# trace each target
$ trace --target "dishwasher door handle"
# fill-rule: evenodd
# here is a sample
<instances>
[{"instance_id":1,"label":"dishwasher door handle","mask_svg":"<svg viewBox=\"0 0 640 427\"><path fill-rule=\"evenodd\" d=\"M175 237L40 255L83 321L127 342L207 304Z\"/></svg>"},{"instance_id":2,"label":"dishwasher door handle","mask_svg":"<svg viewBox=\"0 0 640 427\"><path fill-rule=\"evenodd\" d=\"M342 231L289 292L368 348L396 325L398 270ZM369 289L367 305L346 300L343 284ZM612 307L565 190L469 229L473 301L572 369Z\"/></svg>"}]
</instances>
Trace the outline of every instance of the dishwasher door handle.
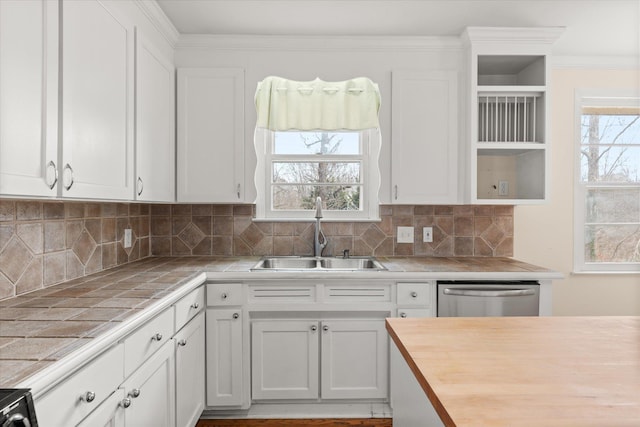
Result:
<instances>
[{"instance_id":1,"label":"dishwasher door handle","mask_svg":"<svg viewBox=\"0 0 640 427\"><path fill-rule=\"evenodd\" d=\"M520 296L535 295L535 289L506 289L502 290L498 289L487 289L449 288L445 288L442 292L446 295L458 296L495 297L509 297Z\"/></svg>"}]
</instances>

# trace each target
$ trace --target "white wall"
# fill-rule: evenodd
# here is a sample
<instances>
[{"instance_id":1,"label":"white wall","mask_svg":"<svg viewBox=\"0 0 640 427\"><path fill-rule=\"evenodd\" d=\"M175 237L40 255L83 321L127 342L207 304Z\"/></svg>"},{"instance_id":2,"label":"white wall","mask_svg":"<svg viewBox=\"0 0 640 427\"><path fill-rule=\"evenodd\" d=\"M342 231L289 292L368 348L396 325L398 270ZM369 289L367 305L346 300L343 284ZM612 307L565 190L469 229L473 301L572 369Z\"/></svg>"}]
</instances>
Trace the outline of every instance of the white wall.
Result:
<instances>
[{"instance_id":1,"label":"white wall","mask_svg":"<svg viewBox=\"0 0 640 427\"><path fill-rule=\"evenodd\" d=\"M640 315L640 274L572 274L573 264L573 200L574 162L576 138L575 131L575 90L586 88L640 88L640 70L588 70L571 68L553 69L552 75L551 128L551 203L539 206L516 206L514 214L514 254L515 258L562 272L565 276L564 280L553 282L553 315Z\"/></svg>"}]
</instances>

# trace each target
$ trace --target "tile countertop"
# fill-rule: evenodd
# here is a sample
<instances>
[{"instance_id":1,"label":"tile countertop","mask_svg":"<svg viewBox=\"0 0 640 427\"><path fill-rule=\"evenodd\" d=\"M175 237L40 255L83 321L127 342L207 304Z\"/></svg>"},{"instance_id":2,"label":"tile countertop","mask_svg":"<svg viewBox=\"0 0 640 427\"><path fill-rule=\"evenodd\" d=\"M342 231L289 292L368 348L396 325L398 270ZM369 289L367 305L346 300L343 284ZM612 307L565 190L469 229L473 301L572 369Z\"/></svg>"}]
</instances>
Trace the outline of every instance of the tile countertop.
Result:
<instances>
[{"instance_id":1,"label":"tile countertop","mask_svg":"<svg viewBox=\"0 0 640 427\"><path fill-rule=\"evenodd\" d=\"M220 273L224 273L224 279L262 279L299 278L301 273L310 278L330 274L332 278L353 277L354 272L338 273L249 272L260 257L153 257L12 298L0 301L0 388L13 387L32 375L47 368L96 338L139 316L142 312L169 299L204 271L209 279L220 278ZM357 273L363 277L382 277L389 275L400 278L446 279L461 278L559 279L560 273L508 258L398 257L380 257L381 261L389 271Z\"/></svg>"}]
</instances>

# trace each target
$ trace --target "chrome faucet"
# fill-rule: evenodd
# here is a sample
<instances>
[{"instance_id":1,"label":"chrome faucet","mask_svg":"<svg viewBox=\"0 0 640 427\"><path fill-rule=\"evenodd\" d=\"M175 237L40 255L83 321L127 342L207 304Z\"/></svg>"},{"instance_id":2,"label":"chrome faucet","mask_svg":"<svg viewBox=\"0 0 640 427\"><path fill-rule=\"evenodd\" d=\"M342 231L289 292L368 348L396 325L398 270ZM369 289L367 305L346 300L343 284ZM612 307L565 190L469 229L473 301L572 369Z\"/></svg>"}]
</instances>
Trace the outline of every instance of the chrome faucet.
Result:
<instances>
[{"instance_id":1,"label":"chrome faucet","mask_svg":"<svg viewBox=\"0 0 640 427\"><path fill-rule=\"evenodd\" d=\"M320 197L317 197L316 202L316 212L315 216L316 220L315 224L314 243L314 256L318 257L322 256L322 252L327 244L327 240L324 234L321 229L322 207L322 201Z\"/></svg>"}]
</instances>

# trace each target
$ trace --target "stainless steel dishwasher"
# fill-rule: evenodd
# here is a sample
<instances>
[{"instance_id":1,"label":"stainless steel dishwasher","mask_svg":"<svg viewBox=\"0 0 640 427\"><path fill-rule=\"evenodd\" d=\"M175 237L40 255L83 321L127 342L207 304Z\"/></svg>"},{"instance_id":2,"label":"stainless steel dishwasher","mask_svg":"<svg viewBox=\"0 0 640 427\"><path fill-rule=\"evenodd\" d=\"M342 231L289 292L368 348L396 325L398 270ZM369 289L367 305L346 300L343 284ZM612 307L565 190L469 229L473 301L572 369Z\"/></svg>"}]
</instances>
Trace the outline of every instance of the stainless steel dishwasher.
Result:
<instances>
[{"instance_id":1,"label":"stainless steel dishwasher","mask_svg":"<svg viewBox=\"0 0 640 427\"><path fill-rule=\"evenodd\" d=\"M444 317L532 316L539 316L539 299L540 287L538 282L534 281L437 281L437 317Z\"/></svg>"}]
</instances>

